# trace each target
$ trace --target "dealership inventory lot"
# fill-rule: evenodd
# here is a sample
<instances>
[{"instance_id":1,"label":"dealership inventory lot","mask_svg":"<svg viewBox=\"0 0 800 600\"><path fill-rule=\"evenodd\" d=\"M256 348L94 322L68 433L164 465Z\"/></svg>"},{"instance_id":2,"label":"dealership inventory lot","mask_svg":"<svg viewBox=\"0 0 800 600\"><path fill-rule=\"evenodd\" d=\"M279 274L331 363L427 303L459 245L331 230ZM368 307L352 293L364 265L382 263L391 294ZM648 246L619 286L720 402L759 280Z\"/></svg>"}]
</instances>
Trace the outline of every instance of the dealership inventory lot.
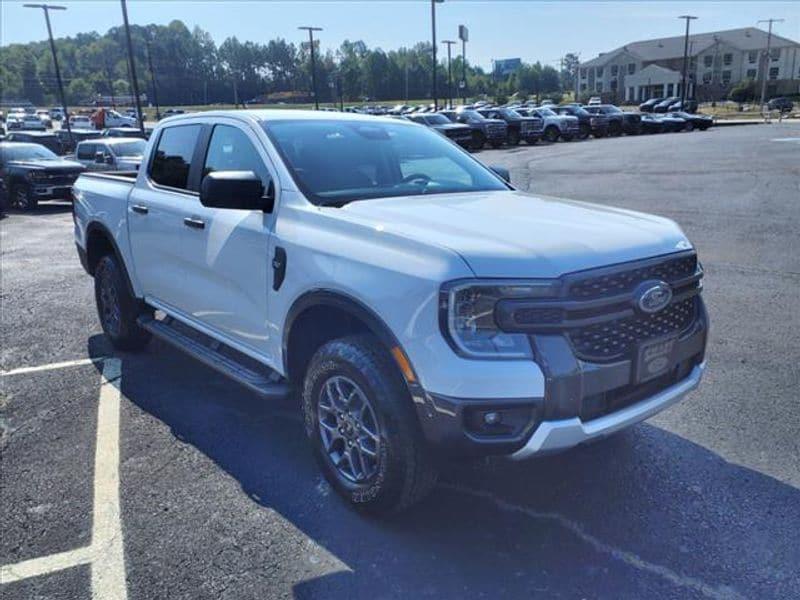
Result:
<instances>
[{"instance_id":1,"label":"dealership inventory lot","mask_svg":"<svg viewBox=\"0 0 800 600\"><path fill-rule=\"evenodd\" d=\"M316 472L293 400L270 405L195 362L156 342L143 355L121 355L119 465L121 514L128 598L399 597L528 597L536 593L558 597L787 597L800 588L798 530L800 523L800 411L796 391L800 382L800 238L800 145L782 141L800 137L800 126L787 124L664 135L480 152L478 159L510 168L514 184L529 191L651 212L675 219L695 242L706 272L705 295L712 321L706 380L700 390L667 412L608 441L536 462L513 463L497 460L457 466L421 506L385 522L361 517L347 509ZM103 363L93 363L2 376L1 566L84 547L92 542L95 445ZM2 222L2 370L112 355L97 324L91 281L83 275L74 252L69 207L46 206L34 215L13 214ZM80 566L4 585L4 597L92 597L91 568Z\"/></svg>"}]
</instances>

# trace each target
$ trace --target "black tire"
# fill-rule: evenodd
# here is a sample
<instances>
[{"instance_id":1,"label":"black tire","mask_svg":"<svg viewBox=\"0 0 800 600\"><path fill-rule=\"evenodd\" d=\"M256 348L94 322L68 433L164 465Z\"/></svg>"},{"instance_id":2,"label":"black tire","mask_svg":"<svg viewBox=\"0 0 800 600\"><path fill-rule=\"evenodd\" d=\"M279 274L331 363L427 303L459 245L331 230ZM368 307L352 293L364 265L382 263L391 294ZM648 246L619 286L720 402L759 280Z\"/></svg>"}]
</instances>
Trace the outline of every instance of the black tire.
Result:
<instances>
[{"instance_id":1,"label":"black tire","mask_svg":"<svg viewBox=\"0 0 800 600\"><path fill-rule=\"evenodd\" d=\"M514 146L519 145L520 141L520 134L515 131L509 131L507 138L507 144Z\"/></svg>"},{"instance_id":2,"label":"black tire","mask_svg":"<svg viewBox=\"0 0 800 600\"><path fill-rule=\"evenodd\" d=\"M563 134L561 137L563 141L567 142L571 142L574 138L575 137L571 134Z\"/></svg>"},{"instance_id":3,"label":"black tire","mask_svg":"<svg viewBox=\"0 0 800 600\"><path fill-rule=\"evenodd\" d=\"M33 193L29 185L18 184L13 187L11 192L10 203L11 206L23 212L30 212L35 210L38 206L38 200Z\"/></svg>"},{"instance_id":4,"label":"black tire","mask_svg":"<svg viewBox=\"0 0 800 600\"><path fill-rule=\"evenodd\" d=\"M485 146L486 140L485 135L481 132L475 132L473 135L473 141L472 146L473 150L481 150Z\"/></svg>"},{"instance_id":5,"label":"black tire","mask_svg":"<svg viewBox=\"0 0 800 600\"><path fill-rule=\"evenodd\" d=\"M436 484L437 472L430 458L404 381L392 359L377 339L369 335L357 335L331 341L320 348L313 357L305 376L303 390L303 406L305 426L315 456L326 479L353 507L363 511L378 514L400 512L423 498ZM333 414L336 402L328 402L338 381L345 386L354 385L368 402L376 435L362 434L361 422L353 428L348 427L346 419L354 413L340 412ZM364 459L362 441L370 442L373 454ZM359 447L357 458L351 459L354 448L346 448L347 443ZM345 458L339 448L351 453ZM361 480L352 477L358 470ZM354 387L350 386L349 404ZM339 462L337 467L331 452ZM353 463L361 465L361 469L356 468Z\"/></svg>"},{"instance_id":6,"label":"black tire","mask_svg":"<svg viewBox=\"0 0 800 600\"><path fill-rule=\"evenodd\" d=\"M94 272L96 306L103 331L116 349L131 351L142 350L150 340L150 333L138 326L137 318L143 314L152 313L152 309L148 308L131 294L123 270L114 254L104 255L99 261Z\"/></svg>"},{"instance_id":7,"label":"black tire","mask_svg":"<svg viewBox=\"0 0 800 600\"><path fill-rule=\"evenodd\" d=\"M686 125L684 127L684 131L688 132L692 132L694 129L694 125L691 121L687 121Z\"/></svg>"},{"instance_id":8,"label":"black tire","mask_svg":"<svg viewBox=\"0 0 800 600\"><path fill-rule=\"evenodd\" d=\"M494 141L489 143L493 149L498 149L503 146L503 142L497 141Z\"/></svg>"},{"instance_id":9,"label":"black tire","mask_svg":"<svg viewBox=\"0 0 800 600\"><path fill-rule=\"evenodd\" d=\"M579 137L581 140L585 140L589 137L590 133L590 127L584 123L581 123L579 127Z\"/></svg>"},{"instance_id":10,"label":"black tire","mask_svg":"<svg viewBox=\"0 0 800 600\"><path fill-rule=\"evenodd\" d=\"M618 122L614 121L609 124L608 132L610 136L615 137L622 135L622 125Z\"/></svg>"},{"instance_id":11,"label":"black tire","mask_svg":"<svg viewBox=\"0 0 800 600\"><path fill-rule=\"evenodd\" d=\"M594 138L598 139L606 137L607 133L606 130L599 130L593 133Z\"/></svg>"},{"instance_id":12,"label":"black tire","mask_svg":"<svg viewBox=\"0 0 800 600\"><path fill-rule=\"evenodd\" d=\"M560 132L557 126L551 125L545 128L544 133L544 139L549 142L553 143L557 142L560 136Z\"/></svg>"}]
</instances>

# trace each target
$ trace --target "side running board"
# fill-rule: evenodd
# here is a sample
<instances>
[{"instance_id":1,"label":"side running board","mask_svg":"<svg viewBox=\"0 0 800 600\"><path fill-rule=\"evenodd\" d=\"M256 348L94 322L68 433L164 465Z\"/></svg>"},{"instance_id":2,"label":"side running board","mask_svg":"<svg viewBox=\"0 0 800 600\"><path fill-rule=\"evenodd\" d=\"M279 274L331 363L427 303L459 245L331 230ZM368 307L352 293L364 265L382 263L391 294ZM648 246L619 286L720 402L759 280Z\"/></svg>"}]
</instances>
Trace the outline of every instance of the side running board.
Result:
<instances>
[{"instance_id":1,"label":"side running board","mask_svg":"<svg viewBox=\"0 0 800 600\"><path fill-rule=\"evenodd\" d=\"M279 374L200 332L168 316L161 320L148 316L143 316L138 319L138 325L153 335L241 384L265 398L274 399L285 398L289 393L289 385Z\"/></svg>"}]
</instances>

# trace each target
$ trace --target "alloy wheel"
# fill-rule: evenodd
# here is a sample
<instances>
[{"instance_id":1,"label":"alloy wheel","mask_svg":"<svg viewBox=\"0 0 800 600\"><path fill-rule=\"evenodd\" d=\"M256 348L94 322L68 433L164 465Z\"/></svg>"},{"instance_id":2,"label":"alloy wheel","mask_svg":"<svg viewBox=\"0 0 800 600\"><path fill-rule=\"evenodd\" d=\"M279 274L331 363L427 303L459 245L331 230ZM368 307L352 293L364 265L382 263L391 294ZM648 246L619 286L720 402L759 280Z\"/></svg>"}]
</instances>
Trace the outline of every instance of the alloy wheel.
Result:
<instances>
[{"instance_id":1,"label":"alloy wheel","mask_svg":"<svg viewBox=\"0 0 800 600\"><path fill-rule=\"evenodd\" d=\"M321 387L317 410L318 430L326 454L337 471L343 478L352 483L364 483L377 473L380 465L381 433L375 412L367 396L356 383L347 377L337 375L329 378Z\"/></svg>"},{"instance_id":2,"label":"alloy wheel","mask_svg":"<svg viewBox=\"0 0 800 600\"><path fill-rule=\"evenodd\" d=\"M110 273L106 269L101 273L100 288L100 310L101 316L105 330L113 336L117 336L120 334L121 318L121 313L119 303L119 298Z\"/></svg>"}]
</instances>

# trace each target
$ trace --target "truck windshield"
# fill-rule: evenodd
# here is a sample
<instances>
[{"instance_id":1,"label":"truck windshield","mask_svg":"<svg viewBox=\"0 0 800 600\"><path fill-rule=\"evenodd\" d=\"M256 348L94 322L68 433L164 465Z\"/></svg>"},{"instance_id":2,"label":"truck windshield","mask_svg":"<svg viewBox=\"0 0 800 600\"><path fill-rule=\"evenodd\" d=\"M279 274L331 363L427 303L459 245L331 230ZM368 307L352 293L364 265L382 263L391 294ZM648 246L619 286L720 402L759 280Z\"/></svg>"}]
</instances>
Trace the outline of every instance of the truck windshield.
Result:
<instances>
[{"instance_id":1,"label":"truck windshield","mask_svg":"<svg viewBox=\"0 0 800 600\"><path fill-rule=\"evenodd\" d=\"M0 152L2 159L0 162L4 163L14 161L35 160L57 160L58 156L50 150L37 144L5 144L0 148Z\"/></svg>"},{"instance_id":2,"label":"truck windshield","mask_svg":"<svg viewBox=\"0 0 800 600\"><path fill-rule=\"evenodd\" d=\"M309 200L315 204L340 206L352 201L401 196L463 192L508 190L507 186L500 178L441 135L431 130L400 123L355 121L315 120L281 120L263 124L296 182Z\"/></svg>"},{"instance_id":3,"label":"truck windshield","mask_svg":"<svg viewBox=\"0 0 800 600\"><path fill-rule=\"evenodd\" d=\"M438 125L449 124L452 122L448 118L443 115L439 114L430 114L425 117L428 123L432 125Z\"/></svg>"}]
</instances>

